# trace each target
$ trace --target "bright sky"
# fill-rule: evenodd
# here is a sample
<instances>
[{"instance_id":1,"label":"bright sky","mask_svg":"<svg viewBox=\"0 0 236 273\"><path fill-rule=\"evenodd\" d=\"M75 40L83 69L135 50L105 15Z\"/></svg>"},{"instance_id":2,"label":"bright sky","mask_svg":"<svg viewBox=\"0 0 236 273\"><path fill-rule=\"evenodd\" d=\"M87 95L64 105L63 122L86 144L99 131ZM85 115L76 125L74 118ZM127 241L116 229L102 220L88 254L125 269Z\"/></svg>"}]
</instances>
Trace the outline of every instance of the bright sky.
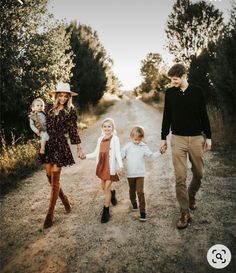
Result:
<instances>
[{"instance_id":1,"label":"bright sky","mask_svg":"<svg viewBox=\"0 0 236 273\"><path fill-rule=\"evenodd\" d=\"M146 55L151 52L156 53L160 53L166 63L171 63L173 59L165 48L167 39L165 33L166 22L173 6L174 0L50 0L49 9L54 15L56 19L64 19L68 22L75 20L82 24L90 25L92 29L97 31L101 42L114 62L113 70L115 74L119 79L123 85L122 90L130 90L137 86L141 83L140 68L141 60L146 58ZM230 7L230 0L205 0L214 4L218 8L227 14Z\"/></svg>"}]
</instances>

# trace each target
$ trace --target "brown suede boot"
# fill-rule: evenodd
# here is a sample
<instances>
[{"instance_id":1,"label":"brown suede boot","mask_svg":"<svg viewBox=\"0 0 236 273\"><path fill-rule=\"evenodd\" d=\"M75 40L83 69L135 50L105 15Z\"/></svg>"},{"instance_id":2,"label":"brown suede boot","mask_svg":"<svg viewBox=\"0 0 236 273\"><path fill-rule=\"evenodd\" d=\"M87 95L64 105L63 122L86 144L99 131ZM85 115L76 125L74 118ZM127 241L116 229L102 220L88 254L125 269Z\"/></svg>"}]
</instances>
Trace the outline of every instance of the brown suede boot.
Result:
<instances>
[{"instance_id":1,"label":"brown suede boot","mask_svg":"<svg viewBox=\"0 0 236 273\"><path fill-rule=\"evenodd\" d=\"M56 203L59 195L60 187L60 172L54 172L52 173L51 186L51 192L49 208L47 215L44 222L44 228L48 228L52 226L53 224L53 214Z\"/></svg>"},{"instance_id":2,"label":"brown suede boot","mask_svg":"<svg viewBox=\"0 0 236 273\"><path fill-rule=\"evenodd\" d=\"M43 226L46 230L46 228L50 228L53 224L53 214L49 214L49 212L46 216L44 223L44 226Z\"/></svg>"},{"instance_id":3,"label":"brown suede boot","mask_svg":"<svg viewBox=\"0 0 236 273\"><path fill-rule=\"evenodd\" d=\"M177 223L177 227L178 229L182 229L186 228L191 220L191 217L189 212L182 212L181 215L181 217Z\"/></svg>"},{"instance_id":4,"label":"brown suede boot","mask_svg":"<svg viewBox=\"0 0 236 273\"><path fill-rule=\"evenodd\" d=\"M60 189L59 196L64 206L67 213L70 213L72 209L71 203L70 203L68 198L64 193L61 187ZM51 185L51 176L49 175L47 175L48 180Z\"/></svg>"},{"instance_id":5,"label":"brown suede boot","mask_svg":"<svg viewBox=\"0 0 236 273\"><path fill-rule=\"evenodd\" d=\"M70 213L72 209L72 207L69 201L67 196L64 194L62 190L60 190L59 195L60 198L64 206L67 213Z\"/></svg>"}]
</instances>

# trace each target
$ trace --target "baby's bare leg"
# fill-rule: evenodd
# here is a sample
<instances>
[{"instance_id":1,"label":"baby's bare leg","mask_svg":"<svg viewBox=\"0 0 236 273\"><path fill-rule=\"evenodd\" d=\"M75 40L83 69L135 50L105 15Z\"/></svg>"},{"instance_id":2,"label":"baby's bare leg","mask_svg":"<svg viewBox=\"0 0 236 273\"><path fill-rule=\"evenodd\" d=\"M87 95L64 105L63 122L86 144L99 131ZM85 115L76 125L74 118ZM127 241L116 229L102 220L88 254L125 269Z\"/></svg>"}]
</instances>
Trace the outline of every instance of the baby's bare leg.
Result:
<instances>
[{"instance_id":1,"label":"baby's bare leg","mask_svg":"<svg viewBox=\"0 0 236 273\"><path fill-rule=\"evenodd\" d=\"M40 147L40 154L44 154L45 152L46 141L41 139L40 142L41 146Z\"/></svg>"},{"instance_id":2,"label":"baby's bare leg","mask_svg":"<svg viewBox=\"0 0 236 273\"><path fill-rule=\"evenodd\" d=\"M40 131L40 143L41 145L40 150L40 154L45 154L45 149L46 143L49 139L49 137L47 133L47 132L42 131L41 133Z\"/></svg>"}]
</instances>

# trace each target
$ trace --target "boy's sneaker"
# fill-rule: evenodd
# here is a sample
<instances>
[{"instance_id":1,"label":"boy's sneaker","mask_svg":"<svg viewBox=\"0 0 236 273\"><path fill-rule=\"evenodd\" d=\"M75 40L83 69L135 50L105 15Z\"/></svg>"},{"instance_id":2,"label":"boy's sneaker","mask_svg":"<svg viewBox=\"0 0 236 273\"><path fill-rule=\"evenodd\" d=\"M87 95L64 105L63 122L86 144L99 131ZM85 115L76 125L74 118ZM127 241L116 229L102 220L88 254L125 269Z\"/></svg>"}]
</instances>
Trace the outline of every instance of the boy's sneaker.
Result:
<instances>
[{"instance_id":1,"label":"boy's sneaker","mask_svg":"<svg viewBox=\"0 0 236 273\"><path fill-rule=\"evenodd\" d=\"M132 204L132 211L137 211L138 210L138 206L137 203L133 203L135 204Z\"/></svg>"},{"instance_id":2,"label":"boy's sneaker","mask_svg":"<svg viewBox=\"0 0 236 273\"><path fill-rule=\"evenodd\" d=\"M146 220L146 213L142 212L140 214L140 220L141 222L145 222Z\"/></svg>"}]
</instances>

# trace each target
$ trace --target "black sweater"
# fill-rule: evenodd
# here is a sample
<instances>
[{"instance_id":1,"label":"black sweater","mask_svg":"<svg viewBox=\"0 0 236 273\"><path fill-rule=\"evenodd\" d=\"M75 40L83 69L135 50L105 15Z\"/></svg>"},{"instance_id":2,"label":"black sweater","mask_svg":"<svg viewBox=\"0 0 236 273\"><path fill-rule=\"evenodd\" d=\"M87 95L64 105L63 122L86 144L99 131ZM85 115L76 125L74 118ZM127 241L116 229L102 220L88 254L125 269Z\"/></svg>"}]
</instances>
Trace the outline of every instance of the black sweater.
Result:
<instances>
[{"instance_id":1,"label":"black sweater","mask_svg":"<svg viewBox=\"0 0 236 273\"><path fill-rule=\"evenodd\" d=\"M203 132L207 138L211 139L211 132L210 125L203 94L200 88L192 85L189 85L187 89L184 92L178 88L174 87L170 88L166 90L164 111L162 125L162 129L161 136L162 140L166 140L166 136L168 135L171 127L172 134L184 136L192 136L201 135Z\"/></svg>"}]
</instances>

